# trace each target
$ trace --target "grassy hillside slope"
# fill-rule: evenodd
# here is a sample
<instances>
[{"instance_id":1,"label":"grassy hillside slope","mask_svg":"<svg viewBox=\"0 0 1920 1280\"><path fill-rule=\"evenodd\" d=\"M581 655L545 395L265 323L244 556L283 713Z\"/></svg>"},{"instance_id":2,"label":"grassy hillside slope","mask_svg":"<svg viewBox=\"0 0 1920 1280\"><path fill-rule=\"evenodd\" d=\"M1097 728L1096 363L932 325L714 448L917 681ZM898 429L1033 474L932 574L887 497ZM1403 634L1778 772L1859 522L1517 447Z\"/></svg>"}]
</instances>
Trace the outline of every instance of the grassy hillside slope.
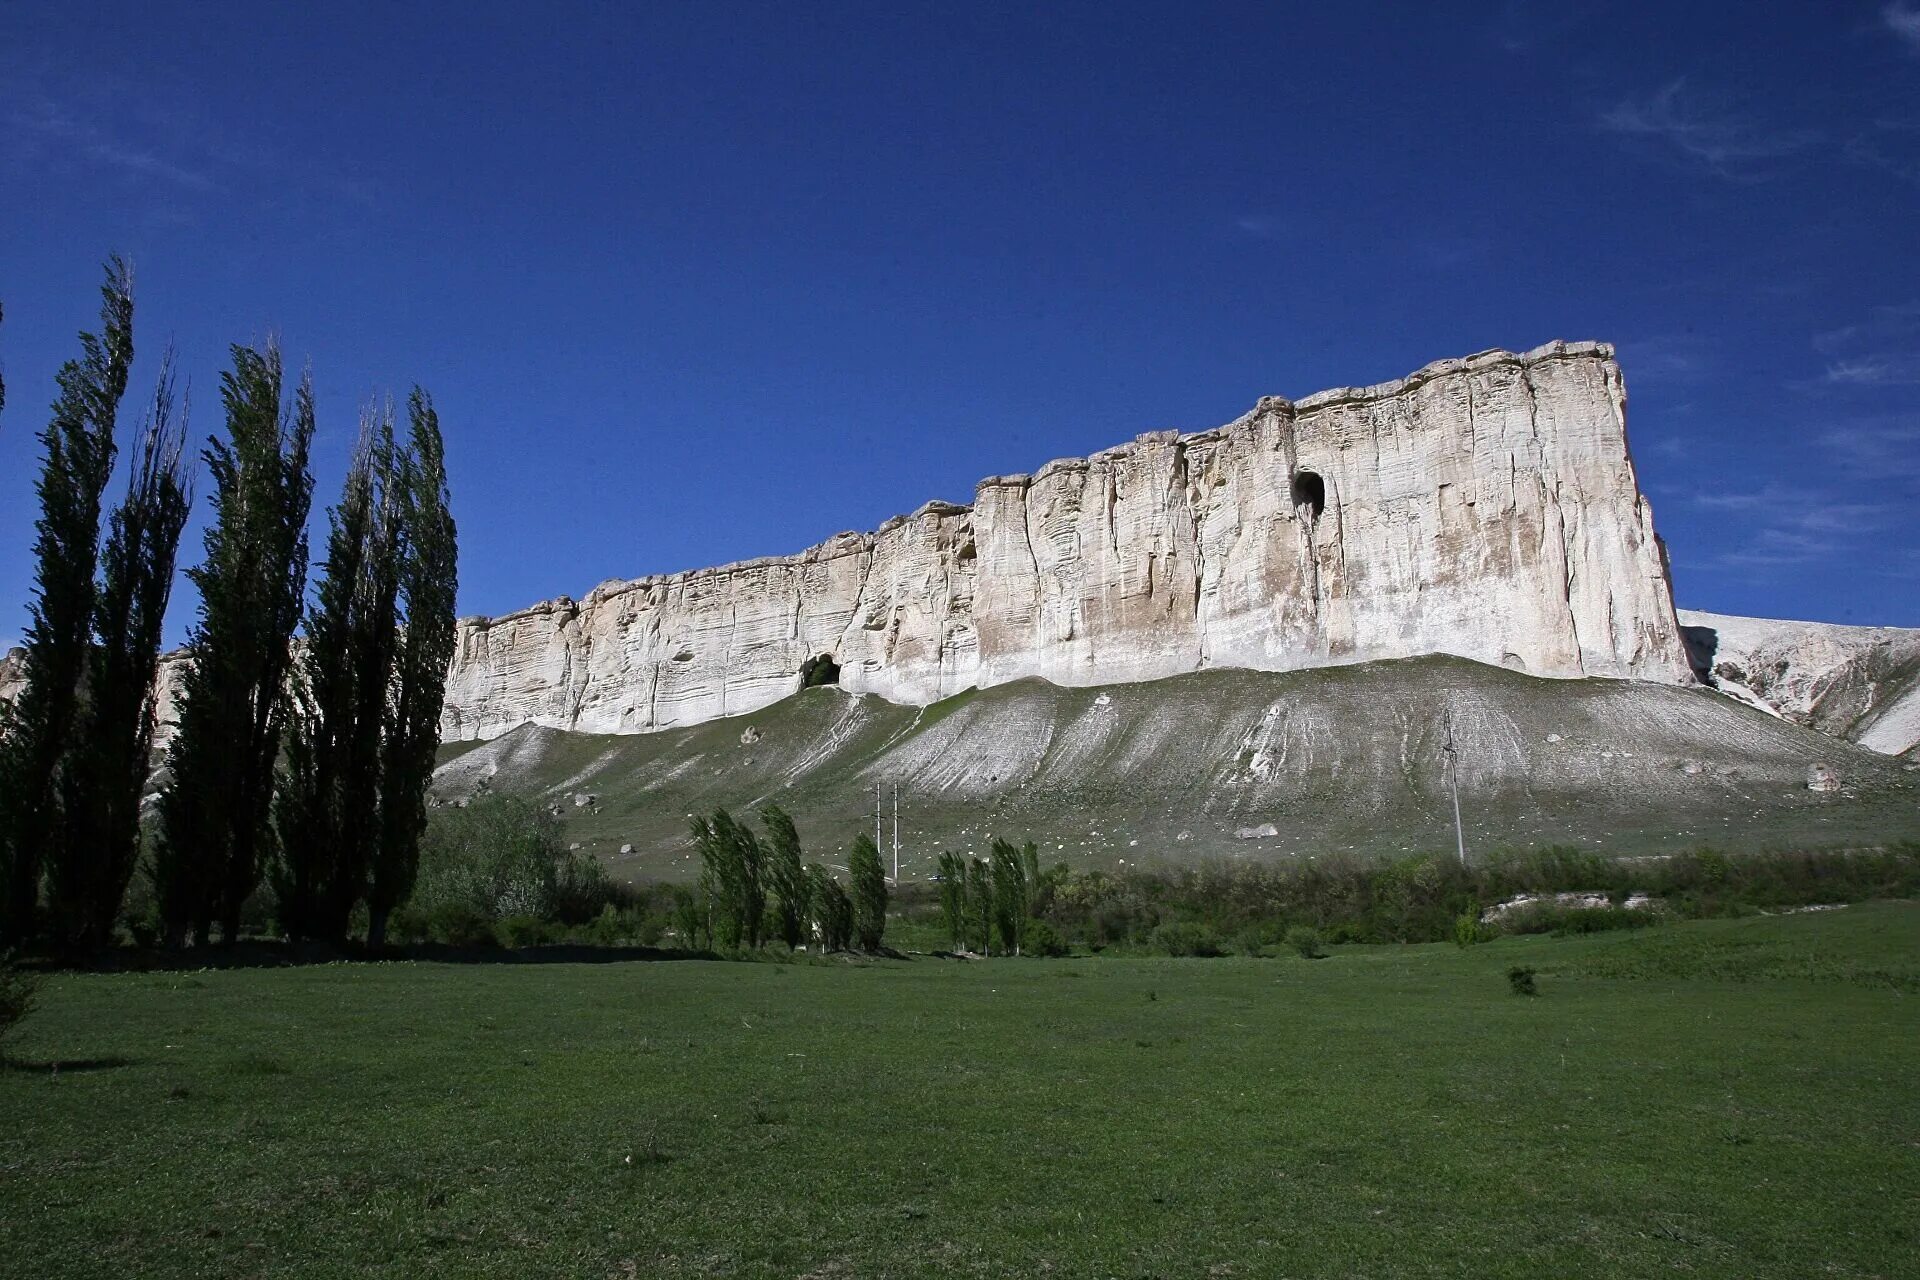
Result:
<instances>
[{"instance_id":1,"label":"grassy hillside slope","mask_svg":"<svg viewBox=\"0 0 1920 1280\"><path fill-rule=\"evenodd\" d=\"M904 874L926 874L940 848L983 851L991 833L1041 840L1047 859L1102 866L1354 851L1388 853L1450 847L1452 835L1441 744L1449 710L1460 751L1460 785L1470 840L1478 847L1572 843L1633 853L1713 843L1731 848L1868 843L1920 833L1920 776L1905 764L1801 728L1706 690L1613 681L1548 681L1457 659L1426 658L1292 673L1204 672L1149 683L1070 689L1027 680L916 708L815 688L753 714L660 734L596 737L525 726L489 743L447 751L435 787L453 801L481 786L542 796L558 806L571 835L628 875L687 875L694 864L685 839L687 815L721 805L743 810L774 800L793 811L810 846L831 860L871 818L875 785L900 788ZM1828 794L1807 790L1807 768L1817 762L1837 769L1844 787Z\"/></svg>"}]
</instances>

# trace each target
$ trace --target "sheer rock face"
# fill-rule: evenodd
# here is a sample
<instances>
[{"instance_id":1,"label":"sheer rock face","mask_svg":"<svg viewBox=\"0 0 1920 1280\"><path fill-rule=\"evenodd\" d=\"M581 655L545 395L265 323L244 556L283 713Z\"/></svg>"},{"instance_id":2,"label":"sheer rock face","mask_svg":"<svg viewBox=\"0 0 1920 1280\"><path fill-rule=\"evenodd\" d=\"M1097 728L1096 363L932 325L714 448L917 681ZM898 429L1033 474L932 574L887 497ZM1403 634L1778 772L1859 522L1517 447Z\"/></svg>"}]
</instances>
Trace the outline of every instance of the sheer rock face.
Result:
<instances>
[{"instance_id":1,"label":"sheer rock face","mask_svg":"<svg viewBox=\"0 0 1920 1280\"><path fill-rule=\"evenodd\" d=\"M913 705L1033 675L1068 687L1145 680L1211 667L1281 670L1444 652L1550 677L1605 676L1690 681L1664 556L1626 446L1622 376L1608 345L1553 343L1522 355L1499 351L1434 364L1393 383L1323 392L1297 402L1268 397L1228 426L1192 435L1158 431L1089 458L1053 461L1033 475L987 478L969 507L933 502L868 534L844 533L796 555L599 586L582 601L559 598L507 616L462 620L442 728L446 740L489 738L525 722L591 732L642 733L755 710L796 691L803 662L831 654L847 687Z\"/></svg>"}]
</instances>

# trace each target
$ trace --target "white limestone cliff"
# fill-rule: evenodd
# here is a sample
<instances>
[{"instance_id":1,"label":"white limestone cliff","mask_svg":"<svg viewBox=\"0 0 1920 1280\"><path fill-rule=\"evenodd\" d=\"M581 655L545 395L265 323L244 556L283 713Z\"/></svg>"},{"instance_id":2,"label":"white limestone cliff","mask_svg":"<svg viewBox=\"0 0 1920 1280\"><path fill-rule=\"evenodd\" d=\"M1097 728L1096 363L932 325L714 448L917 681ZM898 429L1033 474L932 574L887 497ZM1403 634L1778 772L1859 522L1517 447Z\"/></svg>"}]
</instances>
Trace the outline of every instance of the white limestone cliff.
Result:
<instances>
[{"instance_id":1,"label":"white limestone cliff","mask_svg":"<svg viewBox=\"0 0 1920 1280\"><path fill-rule=\"evenodd\" d=\"M442 729L447 741L491 737L523 723L592 732L641 733L756 710L795 691L805 661L827 653L840 664L842 685L913 705L1034 675L1067 686L1146 680L1211 667L1282 670L1443 652L1551 677L1611 676L1684 683L1692 678L1673 607L1667 566L1626 445L1623 378L1607 344L1555 342L1520 355L1499 350L1429 365L1404 380L1322 392L1297 402L1268 397L1230 425L1194 434L1154 432L1088 458L1053 461L1034 474L982 480L971 507L933 502L868 534L844 533L795 555L599 586L579 601L561 597L503 617L462 619Z\"/></svg>"}]
</instances>

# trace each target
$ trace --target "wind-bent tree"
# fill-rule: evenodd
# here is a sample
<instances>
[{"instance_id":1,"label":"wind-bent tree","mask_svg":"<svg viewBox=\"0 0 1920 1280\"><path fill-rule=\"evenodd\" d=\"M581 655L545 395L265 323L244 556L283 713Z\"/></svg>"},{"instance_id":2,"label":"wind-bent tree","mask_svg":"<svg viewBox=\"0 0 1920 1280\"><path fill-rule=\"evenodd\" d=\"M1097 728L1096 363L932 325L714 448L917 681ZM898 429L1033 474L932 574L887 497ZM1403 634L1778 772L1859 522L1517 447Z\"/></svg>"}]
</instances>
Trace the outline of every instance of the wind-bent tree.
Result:
<instances>
[{"instance_id":1,"label":"wind-bent tree","mask_svg":"<svg viewBox=\"0 0 1920 1280\"><path fill-rule=\"evenodd\" d=\"M168 758L172 780L162 799L160 839L153 860L157 894L168 940L176 944L190 934L204 944L216 922L228 943L236 939L241 906L257 886L271 837L268 815L286 705L290 638L300 616L307 559L306 521L313 491L308 459L315 424L311 377L301 379L290 418L282 413L282 361L272 344L260 350L236 346L221 385L228 439L211 441L204 457L215 486L214 521L204 537L205 561L189 573L201 596L199 616L187 645L190 660L182 689L178 731Z\"/></svg>"},{"instance_id":2,"label":"wind-bent tree","mask_svg":"<svg viewBox=\"0 0 1920 1280\"><path fill-rule=\"evenodd\" d=\"M756 948L762 944L766 905L765 854L755 833L723 809L718 809L709 817L692 819L693 837L703 863L703 884L707 884L713 911L715 936L722 946L735 949L744 944Z\"/></svg>"},{"instance_id":3,"label":"wind-bent tree","mask_svg":"<svg viewBox=\"0 0 1920 1280\"><path fill-rule=\"evenodd\" d=\"M446 678L455 650L458 573L457 532L450 505L442 434L431 398L416 386L408 400L409 444L397 476L397 517L401 534L395 545L399 599L404 627L396 655L394 683L384 741L380 795L380 829L367 889L370 946L382 946L390 913L410 895L417 874L420 841L426 826L426 794L436 759Z\"/></svg>"},{"instance_id":4,"label":"wind-bent tree","mask_svg":"<svg viewBox=\"0 0 1920 1280\"><path fill-rule=\"evenodd\" d=\"M854 911L853 904L846 891L824 866L811 863L807 869L815 932L823 951L842 951L848 949L852 942L854 927Z\"/></svg>"},{"instance_id":5,"label":"wind-bent tree","mask_svg":"<svg viewBox=\"0 0 1920 1280\"><path fill-rule=\"evenodd\" d=\"M173 583L175 557L191 503L184 457L186 413L175 414L172 355L168 352L133 461L126 496L111 517L92 623L93 641L74 740L62 778L63 824L51 854L48 883L51 922L64 942L91 947L105 947L138 857L141 801L149 773L156 711L154 691L164 619Z\"/></svg>"},{"instance_id":6,"label":"wind-bent tree","mask_svg":"<svg viewBox=\"0 0 1920 1280\"><path fill-rule=\"evenodd\" d=\"M776 922L781 938L791 950L796 949L804 937L811 910L813 886L803 862L802 846L793 818L777 805L768 805L760 811L767 834L765 844L766 876L777 902Z\"/></svg>"},{"instance_id":7,"label":"wind-bent tree","mask_svg":"<svg viewBox=\"0 0 1920 1280\"><path fill-rule=\"evenodd\" d=\"M938 860L941 909L951 942L956 949L966 948L966 865L961 856L950 851L940 853Z\"/></svg>"},{"instance_id":8,"label":"wind-bent tree","mask_svg":"<svg viewBox=\"0 0 1920 1280\"><path fill-rule=\"evenodd\" d=\"M285 739L285 763L273 804L278 848L272 871L282 924L292 937L344 941L352 908L362 895L380 825L380 768L392 662L398 581L393 504L394 455L391 418L370 409L364 416L339 503L329 510L326 552L292 679Z\"/></svg>"},{"instance_id":9,"label":"wind-bent tree","mask_svg":"<svg viewBox=\"0 0 1920 1280\"><path fill-rule=\"evenodd\" d=\"M860 949L867 952L877 952L882 946L885 932L888 891L885 872L877 846L871 837L862 832L855 840L849 855L849 868L854 916L854 936Z\"/></svg>"},{"instance_id":10,"label":"wind-bent tree","mask_svg":"<svg viewBox=\"0 0 1920 1280\"><path fill-rule=\"evenodd\" d=\"M1037 850L1030 842L1024 851L1003 839L996 838L991 845L993 918L1004 950L1019 955L1024 942L1033 886L1029 875L1037 872Z\"/></svg>"},{"instance_id":11,"label":"wind-bent tree","mask_svg":"<svg viewBox=\"0 0 1920 1280\"><path fill-rule=\"evenodd\" d=\"M105 266L99 334L81 333L82 357L63 366L57 377L59 392L49 424L39 436L44 455L36 490L42 513L36 523L34 592L26 636L26 683L0 729L0 949L19 943L34 932L44 857L60 828L60 772L71 740L88 652L94 602L101 500L114 463L114 426L133 358L131 273L123 260L113 256Z\"/></svg>"},{"instance_id":12,"label":"wind-bent tree","mask_svg":"<svg viewBox=\"0 0 1920 1280\"><path fill-rule=\"evenodd\" d=\"M994 890L991 864L985 859L973 858L968 873L968 922L970 935L977 940L977 948L982 955L990 955L992 951L992 935L994 915Z\"/></svg>"}]
</instances>

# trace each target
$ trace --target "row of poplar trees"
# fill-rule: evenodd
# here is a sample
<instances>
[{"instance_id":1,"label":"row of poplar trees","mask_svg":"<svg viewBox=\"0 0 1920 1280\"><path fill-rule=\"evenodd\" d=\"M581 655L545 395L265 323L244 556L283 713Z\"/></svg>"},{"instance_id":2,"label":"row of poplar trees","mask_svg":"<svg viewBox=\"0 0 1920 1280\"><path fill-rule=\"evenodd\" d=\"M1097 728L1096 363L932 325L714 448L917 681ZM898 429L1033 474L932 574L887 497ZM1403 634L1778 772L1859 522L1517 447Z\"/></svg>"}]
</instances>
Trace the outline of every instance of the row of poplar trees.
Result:
<instances>
[{"instance_id":1,"label":"row of poplar trees","mask_svg":"<svg viewBox=\"0 0 1920 1280\"><path fill-rule=\"evenodd\" d=\"M825 866L805 863L801 842L792 818L777 805L760 810L764 836L723 809L692 820L692 836L702 863L698 894L683 897L680 914L689 943L711 942L729 950L759 948L778 937L791 950L809 940L827 950L881 951L886 928L889 888L877 844L864 833L856 838L848 858L850 889L842 886Z\"/></svg>"},{"instance_id":2,"label":"row of poplar trees","mask_svg":"<svg viewBox=\"0 0 1920 1280\"><path fill-rule=\"evenodd\" d=\"M184 407L177 412L169 352L131 462L128 489L100 541L100 510L116 459L116 420L133 358L132 273L117 258L108 262L99 333L81 335L82 357L64 366L43 449L24 688L0 712L0 948L36 943L89 947L106 945L144 845L161 926L169 944L237 939L243 904L270 879L282 928L294 938L344 940L355 905L367 905L370 942L381 943L388 914L411 892L454 632L457 551L438 416L417 387L408 400L406 442L397 442L391 405L366 410L339 504L331 510L321 578L307 600L314 397L309 374L288 395L278 348L235 346L220 388L226 428L201 455L214 491L202 562L186 574L199 594L160 791L145 824L161 635L178 547L191 503Z\"/></svg>"},{"instance_id":3,"label":"row of poplar trees","mask_svg":"<svg viewBox=\"0 0 1920 1280\"><path fill-rule=\"evenodd\" d=\"M1029 923L1043 910L1054 881L1040 871L1037 845L1030 841L1018 847L999 837L992 842L989 859L967 858L952 852L941 853L938 862L942 914L955 947L992 955L997 934L1001 954L1020 955L1026 943Z\"/></svg>"}]
</instances>

